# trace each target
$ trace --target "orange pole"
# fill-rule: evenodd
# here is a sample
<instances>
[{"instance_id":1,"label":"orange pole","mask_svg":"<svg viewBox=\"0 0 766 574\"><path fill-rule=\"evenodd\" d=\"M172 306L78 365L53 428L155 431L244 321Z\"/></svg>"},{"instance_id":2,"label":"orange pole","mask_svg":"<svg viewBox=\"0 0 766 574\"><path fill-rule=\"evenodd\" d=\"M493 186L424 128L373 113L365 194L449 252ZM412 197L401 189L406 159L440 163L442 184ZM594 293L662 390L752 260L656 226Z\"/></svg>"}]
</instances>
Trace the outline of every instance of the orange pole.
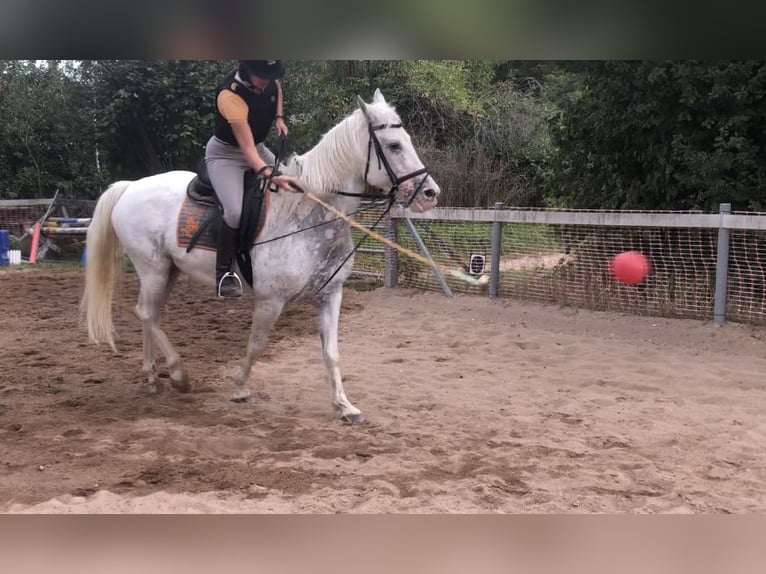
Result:
<instances>
[{"instance_id":1,"label":"orange pole","mask_svg":"<svg viewBox=\"0 0 766 574\"><path fill-rule=\"evenodd\" d=\"M39 221L35 223L33 232L31 245L29 257L29 263L32 264L36 263L37 255L39 244L41 230L41 226Z\"/></svg>"}]
</instances>

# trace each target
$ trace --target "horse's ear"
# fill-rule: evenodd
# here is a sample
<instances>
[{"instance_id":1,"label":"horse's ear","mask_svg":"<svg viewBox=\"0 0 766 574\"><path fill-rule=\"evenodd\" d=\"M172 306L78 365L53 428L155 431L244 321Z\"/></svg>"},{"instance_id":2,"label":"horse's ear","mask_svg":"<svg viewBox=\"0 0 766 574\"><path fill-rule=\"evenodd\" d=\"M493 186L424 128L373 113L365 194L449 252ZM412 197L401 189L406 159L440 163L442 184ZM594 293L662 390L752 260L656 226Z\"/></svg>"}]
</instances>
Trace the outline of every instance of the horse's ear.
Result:
<instances>
[{"instance_id":1,"label":"horse's ear","mask_svg":"<svg viewBox=\"0 0 766 574\"><path fill-rule=\"evenodd\" d=\"M358 101L360 109L368 120L369 122L370 118L368 110L367 105L364 101L360 96L357 96Z\"/></svg>"},{"instance_id":2,"label":"horse's ear","mask_svg":"<svg viewBox=\"0 0 766 574\"><path fill-rule=\"evenodd\" d=\"M375 103L385 103L385 99L382 93L379 88L376 88L374 93L372 102Z\"/></svg>"}]
</instances>

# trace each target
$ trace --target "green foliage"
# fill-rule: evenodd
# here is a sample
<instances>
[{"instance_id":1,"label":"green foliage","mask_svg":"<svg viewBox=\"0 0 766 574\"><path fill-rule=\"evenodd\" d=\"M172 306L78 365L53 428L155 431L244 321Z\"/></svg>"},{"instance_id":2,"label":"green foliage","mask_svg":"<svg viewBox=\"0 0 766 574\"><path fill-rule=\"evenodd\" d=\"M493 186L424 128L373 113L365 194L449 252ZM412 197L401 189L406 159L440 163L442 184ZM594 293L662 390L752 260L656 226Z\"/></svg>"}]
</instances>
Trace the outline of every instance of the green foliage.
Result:
<instances>
[{"instance_id":1,"label":"green foliage","mask_svg":"<svg viewBox=\"0 0 766 574\"><path fill-rule=\"evenodd\" d=\"M553 201L583 208L699 209L715 210L719 202L731 201L736 208L763 209L766 205L766 67L763 62L599 62L583 66L580 89L561 96L558 103L562 111L553 123L554 138L558 151L548 167L548 191Z\"/></svg>"},{"instance_id":2,"label":"green foliage","mask_svg":"<svg viewBox=\"0 0 766 574\"><path fill-rule=\"evenodd\" d=\"M313 146L322 134L355 108L357 94L368 101L376 88L380 88L389 102L395 105L410 131L432 133L431 137L441 137L458 128L464 115L479 112L475 96L468 87L466 80L468 73L461 62L438 61L315 61L289 63L284 83L286 107L294 124L295 137L306 142L305 147Z\"/></svg>"},{"instance_id":3,"label":"green foliage","mask_svg":"<svg viewBox=\"0 0 766 574\"><path fill-rule=\"evenodd\" d=\"M490 206L497 201L520 206L546 205L586 208L715 209L720 201L731 201L735 208L766 209L766 65L762 62L631 62L554 62L487 60L333 61L289 61L283 84L290 135L301 153L317 143L324 133L355 108L357 94L369 101L376 87L396 106L424 161L444 191L442 205ZM50 197L57 188L75 197L95 198L108 182L175 169L194 169L213 130L214 89L233 66L235 61L98 61L76 62L0 61L0 197Z\"/></svg>"},{"instance_id":4,"label":"green foliage","mask_svg":"<svg viewBox=\"0 0 766 574\"><path fill-rule=\"evenodd\" d=\"M514 74L514 63L489 61L418 61L362 61L290 62L284 83L286 108L291 118L291 135L302 143L301 151L316 143L323 133L354 108L357 94L369 100L375 88L380 88L389 102L394 104L421 152L421 156L444 190L443 205L491 205L496 201L527 205L539 204L542 200L541 185L542 167L552 150L546 118L551 115L537 79L524 75L534 69L539 76L541 65L524 65L518 76Z\"/></svg>"},{"instance_id":5,"label":"green foliage","mask_svg":"<svg viewBox=\"0 0 766 574\"><path fill-rule=\"evenodd\" d=\"M98 127L99 143L105 168L123 178L136 178L173 169L194 169L198 160L204 155L204 146L213 129L213 111L215 88L233 67L233 62L207 61L131 61L96 61L83 63L83 74L92 90L94 119Z\"/></svg>"},{"instance_id":6,"label":"green foliage","mask_svg":"<svg viewBox=\"0 0 766 574\"><path fill-rule=\"evenodd\" d=\"M83 114L89 108L87 88L78 80L76 69L57 61L48 61L37 64L25 61L2 61L0 65L0 198L50 197L56 188L65 193L73 193L97 179L95 160L95 129Z\"/></svg>"},{"instance_id":7,"label":"green foliage","mask_svg":"<svg viewBox=\"0 0 766 574\"><path fill-rule=\"evenodd\" d=\"M234 61L83 61L68 67L56 63L43 67L30 62L3 62L0 95L3 99L1 132L0 177L4 196L50 196L58 186L82 197L95 197L110 180L135 178L171 169L194 169L213 130L213 98L215 87L232 68ZM542 94L525 88L526 73L540 75L538 64L520 64L520 79L514 75L515 63L498 61L289 61L283 83L290 134L299 152L316 144L322 134L355 108L357 94L369 101L376 87L396 106L424 159L445 190L446 205L490 205L498 200L517 203L539 202L539 167L550 150Z\"/></svg>"}]
</instances>

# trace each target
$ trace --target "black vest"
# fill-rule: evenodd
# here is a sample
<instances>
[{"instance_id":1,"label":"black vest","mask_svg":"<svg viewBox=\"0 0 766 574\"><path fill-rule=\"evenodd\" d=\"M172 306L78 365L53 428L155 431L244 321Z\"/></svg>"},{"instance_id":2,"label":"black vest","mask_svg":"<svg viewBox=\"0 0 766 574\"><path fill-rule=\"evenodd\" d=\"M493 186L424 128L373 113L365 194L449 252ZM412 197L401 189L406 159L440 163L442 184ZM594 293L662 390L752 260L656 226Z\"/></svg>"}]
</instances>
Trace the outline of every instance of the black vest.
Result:
<instances>
[{"instance_id":1,"label":"black vest","mask_svg":"<svg viewBox=\"0 0 766 574\"><path fill-rule=\"evenodd\" d=\"M231 145L238 146L237 142L230 124L221 114L217 105L217 97L222 90L229 90L241 97L246 103L248 107L248 114L247 121L251 130L256 144L263 142L267 137L276 116L278 91L275 81L271 81L261 94L257 94L235 79L236 72L232 72L216 90L215 121L215 136L221 140Z\"/></svg>"}]
</instances>

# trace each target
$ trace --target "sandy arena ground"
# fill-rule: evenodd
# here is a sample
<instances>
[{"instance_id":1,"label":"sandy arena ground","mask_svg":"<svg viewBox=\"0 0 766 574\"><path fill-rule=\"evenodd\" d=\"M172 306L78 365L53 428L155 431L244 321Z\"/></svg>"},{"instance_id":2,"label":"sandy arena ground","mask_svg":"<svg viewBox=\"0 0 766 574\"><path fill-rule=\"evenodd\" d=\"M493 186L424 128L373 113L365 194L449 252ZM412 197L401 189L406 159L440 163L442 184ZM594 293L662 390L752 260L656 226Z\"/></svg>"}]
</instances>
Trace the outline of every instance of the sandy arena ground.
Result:
<instances>
[{"instance_id":1,"label":"sandy arena ground","mask_svg":"<svg viewBox=\"0 0 766 574\"><path fill-rule=\"evenodd\" d=\"M281 318L266 355L250 375L255 399L246 405L229 402L231 379L244 348L249 326L250 297L233 303L215 301L209 292L182 279L166 311L163 324L183 355L195 389L187 395L168 389L157 398L147 395L141 369L140 324L132 313L137 288L135 276L128 275L115 308L119 353L91 345L77 320L83 277L81 269L0 270L0 511L65 513L134 512L473 513L750 513L766 511L766 335L762 329L731 324L719 329L706 322L642 318L510 301L400 290L346 291L340 327L342 367L349 397L369 418L366 426L344 426L332 412L311 306L294 306Z\"/></svg>"}]
</instances>

